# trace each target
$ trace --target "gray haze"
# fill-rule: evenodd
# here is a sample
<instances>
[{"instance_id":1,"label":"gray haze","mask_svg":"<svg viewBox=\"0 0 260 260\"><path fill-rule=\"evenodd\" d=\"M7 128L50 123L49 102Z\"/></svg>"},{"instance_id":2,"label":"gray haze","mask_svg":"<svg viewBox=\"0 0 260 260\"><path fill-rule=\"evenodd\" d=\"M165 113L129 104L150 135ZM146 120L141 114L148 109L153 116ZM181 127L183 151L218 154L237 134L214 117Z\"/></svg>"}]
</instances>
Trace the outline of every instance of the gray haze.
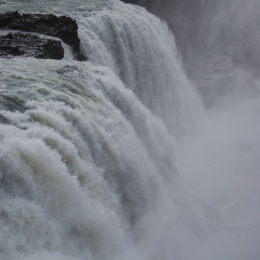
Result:
<instances>
[{"instance_id":1,"label":"gray haze","mask_svg":"<svg viewBox=\"0 0 260 260\"><path fill-rule=\"evenodd\" d=\"M10 59L0 57L0 260L259 260L260 250L260 170L260 82L258 77L259 65L258 1L203 0L177 1L141 1L148 9L167 21L174 35L170 31L166 24L142 8L116 0L0 0L0 11L38 12L68 15L78 21L81 50L90 60L82 62L74 60L69 46L65 47L67 54L61 61L44 60L22 57Z\"/></svg>"},{"instance_id":2,"label":"gray haze","mask_svg":"<svg viewBox=\"0 0 260 260\"><path fill-rule=\"evenodd\" d=\"M259 78L260 62L260 34L259 30L260 18L260 2L257 0L232 0L228 1L222 0L217 1L211 0L198 0L194 1L184 0L141 0L143 1L130 0L129 2L143 5L150 11L166 21L171 29L174 33L176 43L182 57L186 71L191 80L199 87L205 106L211 106L218 101L218 97L227 92L239 92L246 96L255 94L255 89L259 87L255 81ZM250 86L245 89L243 81L250 82Z\"/></svg>"}]
</instances>

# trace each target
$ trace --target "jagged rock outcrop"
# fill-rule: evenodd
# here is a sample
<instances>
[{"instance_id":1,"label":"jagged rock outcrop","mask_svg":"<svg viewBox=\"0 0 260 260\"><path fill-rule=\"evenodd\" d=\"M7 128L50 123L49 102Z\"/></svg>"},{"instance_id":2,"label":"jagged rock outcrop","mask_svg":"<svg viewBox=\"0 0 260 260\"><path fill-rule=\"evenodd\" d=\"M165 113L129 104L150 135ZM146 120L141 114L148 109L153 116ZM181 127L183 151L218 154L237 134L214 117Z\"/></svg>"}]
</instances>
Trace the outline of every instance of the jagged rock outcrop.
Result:
<instances>
[{"instance_id":1,"label":"jagged rock outcrop","mask_svg":"<svg viewBox=\"0 0 260 260\"><path fill-rule=\"evenodd\" d=\"M139 5L144 5L144 1L132 0L121 0L122 2L127 3Z\"/></svg>"},{"instance_id":2,"label":"jagged rock outcrop","mask_svg":"<svg viewBox=\"0 0 260 260\"><path fill-rule=\"evenodd\" d=\"M65 43L71 46L75 54L75 58L80 60L84 60L85 58L80 52L80 40L78 36L78 26L75 20L69 17L63 16L56 16L52 14L21 14L18 12L8 12L0 15L0 29L7 29L23 31L28 32L33 32L46 35L57 37L61 39Z\"/></svg>"},{"instance_id":3,"label":"jagged rock outcrop","mask_svg":"<svg viewBox=\"0 0 260 260\"><path fill-rule=\"evenodd\" d=\"M39 37L39 36L26 33L10 33L0 37L0 57L2 56L6 57L19 56L32 57L46 59L62 59L64 56L64 50L60 41L49 39Z\"/></svg>"}]
</instances>

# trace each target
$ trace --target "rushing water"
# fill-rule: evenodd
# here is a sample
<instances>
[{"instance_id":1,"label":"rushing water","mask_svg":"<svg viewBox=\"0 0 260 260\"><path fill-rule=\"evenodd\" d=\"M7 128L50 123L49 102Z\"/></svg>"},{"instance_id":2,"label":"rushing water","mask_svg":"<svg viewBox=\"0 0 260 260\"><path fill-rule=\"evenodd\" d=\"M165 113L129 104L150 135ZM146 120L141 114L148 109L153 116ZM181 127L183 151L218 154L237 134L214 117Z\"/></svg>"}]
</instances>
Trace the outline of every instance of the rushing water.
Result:
<instances>
[{"instance_id":1,"label":"rushing water","mask_svg":"<svg viewBox=\"0 0 260 260\"><path fill-rule=\"evenodd\" d=\"M184 254L184 240L203 235L205 231L196 211L200 206L193 203L185 189L182 178L176 169L175 156L176 143L196 131L196 124L201 116L201 105L182 69L172 35L165 24L141 8L126 5L119 2L90 2L50 1L38 5L38 1L7 2L2 4L1 10L17 10L25 12L50 12L70 15L78 21L82 50L89 59L88 63L70 60L70 54L63 61L37 60L30 58L1 59L0 68L1 77L0 176L0 259L16 259L168 259L174 251L177 258Z\"/></svg>"},{"instance_id":2,"label":"rushing water","mask_svg":"<svg viewBox=\"0 0 260 260\"><path fill-rule=\"evenodd\" d=\"M211 102L211 95L218 96L218 103L204 114L201 103L195 89L186 77L174 39L166 24L142 8L110 0L89 1L55 0L42 1L34 0L0 0L0 11L40 12L69 15L78 21L82 52L90 59L85 62L79 62L71 59L70 50L66 45L66 58L61 61L28 58L0 59L0 260L188 260L192 259L257 260L257 251L259 204L257 189L260 152L258 138L260 128L259 118L258 80L237 71L238 81L218 80L211 75L202 79L205 85L239 85L239 91L229 91L225 98L213 89L209 94L201 91L204 103ZM245 98L244 84L254 84L254 99L249 95ZM246 190L245 183L252 188ZM226 75L231 70L227 66ZM237 197L237 189L242 192Z\"/></svg>"}]
</instances>

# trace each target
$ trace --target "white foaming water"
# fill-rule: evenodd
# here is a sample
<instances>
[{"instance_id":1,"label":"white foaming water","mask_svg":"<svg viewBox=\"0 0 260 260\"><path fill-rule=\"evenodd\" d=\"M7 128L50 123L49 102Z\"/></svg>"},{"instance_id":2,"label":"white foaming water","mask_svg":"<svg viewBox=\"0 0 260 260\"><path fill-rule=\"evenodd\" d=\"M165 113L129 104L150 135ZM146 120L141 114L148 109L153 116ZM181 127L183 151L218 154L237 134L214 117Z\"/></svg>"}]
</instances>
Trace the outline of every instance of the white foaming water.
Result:
<instances>
[{"instance_id":1,"label":"white foaming water","mask_svg":"<svg viewBox=\"0 0 260 260\"><path fill-rule=\"evenodd\" d=\"M80 19L80 33L82 40L82 48L84 53L89 57L92 62L111 67L123 81L140 99L146 107L165 121L166 125L176 134L182 135L192 133L190 126L198 124L202 111L200 104L189 82L182 69L174 39L167 26L151 15L142 8L129 5L127 7L122 3L117 3L112 10L104 10L91 17Z\"/></svg>"},{"instance_id":2,"label":"white foaming water","mask_svg":"<svg viewBox=\"0 0 260 260\"><path fill-rule=\"evenodd\" d=\"M1 11L17 10L24 12L38 12L70 15L78 21L82 50L91 62L79 62L71 60L68 47L65 60L58 61L17 58L10 60L0 59L0 259L7 260L159 260L221 259L228 260L259 260L255 241L259 241L258 236L259 197L257 191L259 160L258 128L259 100L240 102L238 90L235 103L232 95L221 103L218 96L218 107L208 112L205 122L201 117L201 105L183 72L173 38L166 25L143 9L115 1L50 0L46 1L0 1ZM178 142L191 134L202 121L206 125L195 141ZM256 183L248 192L244 184ZM197 192L190 193L189 184L196 188ZM210 222L212 233L206 233ZM197 197L202 197L208 204L204 204ZM237 197L237 188L241 194ZM241 251L236 250L237 244Z\"/></svg>"},{"instance_id":3,"label":"white foaming water","mask_svg":"<svg viewBox=\"0 0 260 260\"><path fill-rule=\"evenodd\" d=\"M167 232L168 224L172 223L172 229L191 230L194 220L190 208L181 187L181 183L174 166L174 141L161 122L152 115L120 81L109 69L94 66L90 64L70 61L42 61L31 59L18 59L0 62L2 75L1 88L2 105L1 120L6 123L1 125L1 234L1 258L6 259L18 259L22 257L36 259L43 257L57 259L65 255L81 259L131 259L133 253L135 259L147 259L146 251L152 259L158 252L149 243L160 247L162 236L166 234L177 241L177 233ZM159 226L165 230L161 233L155 233ZM158 220L162 211L164 215L163 220ZM156 223L157 227L151 228L151 223ZM179 216L186 216L186 220L181 220Z\"/></svg>"},{"instance_id":4,"label":"white foaming water","mask_svg":"<svg viewBox=\"0 0 260 260\"><path fill-rule=\"evenodd\" d=\"M63 61L39 60L29 58L1 59L0 68L1 79L0 150L0 260L23 259L79 260L136 259L172 259L173 254L178 260L185 256L185 244L203 235L204 214L200 213L194 199L189 198L175 165L176 138L192 132L201 110L201 106L186 77L178 60L173 37L168 31L167 26L141 8L131 7L116 1L83 2L51 1L37 5L35 1L12 2L2 3L3 10L20 10L24 12L51 12L59 14L69 14L78 21L82 48L90 62L71 61L68 54Z\"/></svg>"},{"instance_id":5,"label":"white foaming water","mask_svg":"<svg viewBox=\"0 0 260 260\"><path fill-rule=\"evenodd\" d=\"M194 134L192 128L199 123L202 112L201 105L184 72L181 65L173 36L169 31L168 27L157 18L150 14L144 9L139 7L125 4L118 1L93 1L89 0L85 3L80 0L76 1L56 1L49 1L48 4L32 4L34 1L18 3L21 11L26 12L53 12L59 14L67 14L76 19L79 25L79 34L81 41L81 48L84 54L95 64L107 66L111 68L120 78L128 88L132 89L145 106L158 116L163 119L169 129L176 135L182 136ZM13 10L13 4L9 3L4 6L6 10ZM17 6L16 0L14 5Z\"/></svg>"}]
</instances>

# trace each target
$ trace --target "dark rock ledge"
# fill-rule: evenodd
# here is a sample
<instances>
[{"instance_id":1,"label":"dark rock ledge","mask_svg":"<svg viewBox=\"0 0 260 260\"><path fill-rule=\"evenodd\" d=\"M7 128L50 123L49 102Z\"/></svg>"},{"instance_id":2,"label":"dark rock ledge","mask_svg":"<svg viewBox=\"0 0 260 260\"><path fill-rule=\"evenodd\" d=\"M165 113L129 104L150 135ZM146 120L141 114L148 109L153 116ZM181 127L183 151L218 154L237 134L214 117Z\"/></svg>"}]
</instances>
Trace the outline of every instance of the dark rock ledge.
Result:
<instances>
[{"instance_id":1,"label":"dark rock ledge","mask_svg":"<svg viewBox=\"0 0 260 260\"><path fill-rule=\"evenodd\" d=\"M78 36L78 27L76 21L69 17L63 16L56 16L52 14L21 14L17 12L8 12L0 15L0 29L13 30L17 30L25 32L32 32L56 37L61 39L65 43L71 46L73 50L75 58L79 60L87 60L80 52L80 40ZM47 41L41 38L34 35L25 34L24 38L25 42L31 37L34 44L32 49L35 49L36 45L36 39L43 40ZM17 39L17 43L21 44L23 40L21 34L12 33L13 39ZM57 47L57 41L47 39L49 46L51 42ZM5 36L1 36L2 41L6 41ZM27 48L30 48L29 44L26 44ZM8 37L11 38L10 34Z\"/></svg>"},{"instance_id":2,"label":"dark rock ledge","mask_svg":"<svg viewBox=\"0 0 260 260\"><path fill-rule=\"evenodd\" d=\"M62 59L64 56L64 50L62 46L60 41L52 40L44 38L40 38L39 36L35 35L20 33L10 33L0 37L0 56L8 57L13 56L17 56L32 57L46 59Z\"/></svg>"}]
</instances>

